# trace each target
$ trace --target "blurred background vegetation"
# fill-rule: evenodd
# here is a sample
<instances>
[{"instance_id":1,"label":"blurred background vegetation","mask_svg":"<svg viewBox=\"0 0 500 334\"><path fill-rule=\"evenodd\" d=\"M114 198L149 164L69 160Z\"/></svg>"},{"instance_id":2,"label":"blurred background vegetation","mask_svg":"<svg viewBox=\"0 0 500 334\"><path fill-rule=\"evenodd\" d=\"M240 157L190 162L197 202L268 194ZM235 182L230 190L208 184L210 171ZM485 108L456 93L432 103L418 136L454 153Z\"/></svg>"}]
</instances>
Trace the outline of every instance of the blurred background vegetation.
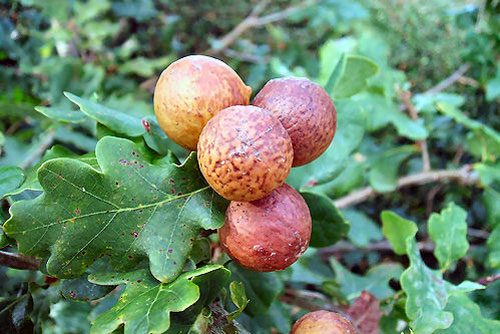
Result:
<instances>
[{"instance_id":1,"label":"blurred background vegetation","mask_svg":"<svg viewBox=\"0 0 500 334\"><path fill-rule=\"evenodd\" d=\"M373 169L389 170L381 161L396 165L392 177L421 171L423 161L412 144L425 133L433 168L456 168L479 160L495 163L499 150L488 151L474 144L466 127L439 113L434 104L438 99L460 109L469 117L500 131L500 6L497 0L304 0L251 1L231 0L196 1L166 0L18 0L0 0L0 142L2 146L0 166L15 165L27 168L36 163L30 158L46 143L62 144L76 153L93 152L98 137L95 122L61 123L36 111L34 106L48 106L62 110L74 108L61 92L66 91L120 109L137 108L152 109L152 93L158 75L168 64L182 56L195 53L209 54L224 60L238 72L255 93L271 78L290 75L305 76L324 85L342 53L356 54L371 58L381 70L367 82L366 89L349 100L350 104L362 107L366 121L363 140L351 156L342 175L314 185L318 191L335 199L367 184L376 185ZM406 188L366 202L344 212L347 217L353 217L349 242L360 247L382 240L378 218L381 210L390 209L405 217L421 222L452 200L468 210L468 226L477 232L472 251L449 275L450 280L476 279L491 272L491 265L485 263L488 252L482 232L491 229L499 219L500 195L495 189L488 193L456 183L445 183ZM343 254L342 263L355 273L362 274L375 264L393 259L391 253L351 249ZM69 320L79 312L68 315L65 303L50 310L55 333L81 333L88 329ZM500 318L500 285L498 281L486 292L476 292L476 298L490 317ZM0 267L0 295L14 291L17 283L27 280L26 273ZM409 96L409 101L419 113L420 120L401 119L409 106L403 96ZM299 188L312 185L302 175L292 181ZM241 22L247 22L243 32L232 39L230 34ZM452 84L438 85L455 74ZM424 223L420 229L422 241L426 238ZM90 306L81 306L83 314L89 314ZM431 266L436 260L429 256L426 260ZM338 288L332 285L329 291L335 294ZM387 329L396 326L387 319ZM4 221L9 215L4 210L1 214ZM54 314L67 314L58 318Z\"/></svg>"}]
</instances>

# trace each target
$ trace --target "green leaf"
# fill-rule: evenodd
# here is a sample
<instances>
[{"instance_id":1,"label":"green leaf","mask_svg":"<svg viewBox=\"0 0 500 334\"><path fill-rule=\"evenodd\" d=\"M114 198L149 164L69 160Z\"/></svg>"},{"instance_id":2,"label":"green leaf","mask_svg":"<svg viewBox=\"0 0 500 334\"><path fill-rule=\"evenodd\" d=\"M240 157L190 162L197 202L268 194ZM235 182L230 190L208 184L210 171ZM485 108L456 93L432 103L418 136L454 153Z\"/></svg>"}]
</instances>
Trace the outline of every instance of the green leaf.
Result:
<instances>
[{"instance_id":1,"label":"green leaf","mask_svg":"<svg viewBox=\"0 0 500 334\"><path fill-rule=\"evenodd\" d=\"M105 296L114 289L117 287L113 286L107 286L99 285L89 282L88 278L89 274L108 271L112 271L109 264L102 260L98 260L87 270L85 274L75 279L66 280L62 280L60 287L60 292L67 300L84 301L92 301L97 300Z\"/></svg>"},{"instance_id":2,"label":"green leaf","mask_svg":"<svg viewBox=\"0 0 500 334\"><path fill-rule=\"evenodd\" d=\"M65 124L58 126L54 135L54 139L60 142L73 146L78 149L86 152L90 152L94 151L96 146L97 142L96 138L89 136L74 128L69 124Z\"/></svg>"},{"instance_id":3,"label":"green leaf","mask_svg":"<svg viewBox=\"0 0 500 334\"><path fill-rule=\"evenodd\" d=\"M52 119L64 122L75 123L79 123L84 121L88 117L79 110L73 110L68 108L50 107L38 106L34 109L39 112L45 116Z\"/></svg>"},{"instance_id":4,"label":"green leaf","mask_svg":"<svg viewBox=\"0 0 500 334\"><path fill-rule=\"evenodd\" d=\"M102 273L89 275L89 279L92 283L106 285L127 284L117 304L108 311L98 317L92 324L91 333L110 333L124 324L124 333L164 333L170 326L170 313L183 311L198 301L200 297L200 289L196 283L195 278L204 275L209 275L216 271L227 272L227 277L229 274L226 269L218 265L211 265L183 274L171 283L160 283L151 276L148 270L139 270L127 273Z\"/></svg>"},{"instance_id":5,"label":"green leaf","mask_svg":"<svg viewBox=\"0 0 500 334\"><path fill-rule=\"evenodd\" d=\"M385 151L376 158L371 167L369 173L369 181L371 186L378 192L387 192L395 190L397 186L398 172L400 166L409 156L417 151L417 147L413 145L404 145Z\"/></svg>"},{"instance_id":6,"label":"green leaf","mask_svg":"<svg viewBox=\"0 0 500 334\"><path fill-rule=\"evenodd\" d=\"M334 178L345 164L348 157L360 144L364 134L365 124L365 116L361 109L345 101L337 103L337 131L332 143L326 151L318 158L312 162L304 166L293 168L286 182L298 189L301 189L309 183L319 184L327 182Z\"/></svg>"},{"instance_id":7,"label":"green leaf","mask_svg":"<svg viewBox=\"0 0 500 334\"><path fill-rule=\"evenodd\" d=\"M491 233L487 241L487 246L489 251L488 256L488 263L491 267L496 269L500 268L500 225L498 225Z\"/></svg>"},{"instance_id":8,"label":"green leaf","mask_svg":"<svg viewBox=\"0 0 500 334\"><path fill-rule=\"evenodd\" d=\"M312 233L309 245L312 247L325 247L335 243L347 235L350 227L348 222L343 218L341 213L336 207L331 199L323 195L310 192L300 192L306 202L311 213L312 221Z\"/></svg>"},{"instance_id":9,"label":"green leaf","mask_svg":"<svg viewBox=\"0 0 500 334\"><path fill-rule=\"evenodd\" d=\"M56 303L50 305L50 318L52 318L54 322L54 327L62 333L89 333L90 327L90 322L88 318L89 313L92 309L92 306L88 303L79 302L73 301L61 300ZM44 324L43 328L43 332L49 332Z\"/></svg>"},{"instance_id":10,"label":"green leaf","mask_svg":"<svg viewBox=\"0 0 500 334\"><path fill-rule=\"evenodd\" d=\"M465 293L459 293L450 296L446 306L445 311L452 313L454 320L450 327L446 329L436 331L435 334L463 334L467 333L482 334L487 334L500 333L500 321L486 318L482 315L478 304L474 303Z\"/></svg>"},{"instance_id":11,"label":"green leaf","mask_svg":"<svg viewBox=\"0 0 500 334\"><path fill-rule=\"evenodd\" d=\"M462 106L465 102L465 97L461 95L457 94L449 93L440 93L436 94L415 94L412 99L416 109L420 112L429 113L434 113L437 111L436 106L436 102L441 102L448 103L454 106L458 107Z\"/></svg>"},{"instance_id":12,"label":"green leaf","mask_svg":"<svg viewBox=\"0 0 500 334\"><path fill-rule=\"evenodd\" d=\"M229 286L231 299L234 304L237 308L237 310L230 313L227 317L228 321L232 321L238 317L243 311L245 309L249 302L245 292L245 288L243 283L232 281Z\"/></svg>"},{"instance_id":13,"label":"green leaf","mask_svg":"<svg viewBox=\"0 0 500 334\"><path fill-rule=\"evenodd\" d=\"M495 77L489 80L486 84L486 99L490 102L491 102L500 97L500 66L497 70L497 73Z\"/></svg>"},{"instance_id":14,"label":"green leaf","mask_svg":"<svg viewBox=\"0 0 500 334\"><path fill-rule=\"evenodd\" d=\"M199 172L194 154L189 157L182 166L178 166L161 159L153 163L151 154L129 140L105 136L96 146L96 156L101 172L81 161L64 158L47 161L38 171L38 178L44 190L42 195L31 201L16 202L11 208L12 217L4 224L7 235L17 240L21 253L43 257L42 270L53 276L63 278L73 278L82 274L95 260L107 254L113 266L119 270L125 270L133 267L147 257L152 274L161 282L169 282L179 275L197 234L201 228L214 229L223 225L226 201L217 196L206 184Z\"/></svg>"},{"instance_id":15,"label":"green leaf","mask_svg":"<svg viewBox=\"0 0 500 334\"><path fill-rule=\"evenodd\" d=\"M16 189L20 186L24 179L24 172L21 168L13 166L0 166L0 199L10 192Z\"/></svg>"},{"instance_id":16,"label":"green leaf","mask_svg":"<svg viewBox=\"0 0 500 334\"><path fill-rule=\"evenodd\" d=\"M209 262L211 258L211 247L209 239L205 238L199 238L194 242L193 247L190 253L190 259L194 262L192 263L198 264L202 262Z\"/></svg>"},{"instance_id":17,"label":"green leaf","mask_svg":"<svg viewBox=\"0 0 500 334\"><path fill-rule=\"evenodd\" d=\"M390 243L396 254L402 255L407 253L407 238L415 236L418 230L417 225L413 222L405 219L401 217L395 213L390 211L384 211L381 213L382 227L382 231L384 235Z\"/></svg>"},{"instance_id":18,"label":"green leaf","mask_svg":"<svg viewBox=\"0 0 500 334\"><path fill-rule=\"evenodd\" d=\"M153 0L125 0L118 2L113 2L112 7L113 12L119 16L128 17L134 18L135 20L142 21L146 20L158 15L158 13L155 7L155 4Z\"/></svg>"},{"instance_id":19,"label":"green leaf","mask_svg":"<svg viewBox=\"0 0 500 334\"><path fill-rule=\"evenodd\" d=\"M343 54L348 54L353 52L357 42L354 37L345 37L338 39L330 39L320 46L318 54L320 71L318 80L320 84L327 88L328 82L339 63L340 58L341 59ZM343 66L340 75L345 71L345 66ZM333 90L327 90L330 94Z\"/></svg>"},{"instance_id":20,"label":"green leaf","mask_svg":"<svg viewBox=\"0 0 500 334\"><path fill-rule=\"evenodd\" d=\"M6 235L3 230L3 226L0 226L0 249L1 249L8 246L10 244L10 240L9 239Z\"/></svg>"},{"instance_id":21,"label":"green leaf","mask_svg":"<svg viewBox=\"0 0 500 334\"><path fill-rule=\"evenodd\" d=\"M467 239L467 225L466 221L467 213L460 207L451 202L447 208L443 209L440 214L434 213L430 216L428 223L429 235L436 245L434 253L439 262L442 271L446 271L457 260L463 257L466 253L469 247Z\"/></svg>"},{"instance_id":22,"label":"green leaf","mask_svg":"<svg viewBox=\"0 0 500 334\"><path fill-rule=\"evenodd\" d=\"M64 95L72 102L79 106L82 112L91 118L113 130L119 133L134 137L140 136L146 133L146 130L142 123L146 116L153 116L151 115L135 115L130 112L126 112L115 110L79 97L66 91Z\"/></svg>"},{"instance_id":23,"label":"green leaf","mask_svg":"<svg viewBox=\"0 0 500 334\"><path fill-rule=\"evenodd\" d=\"M340 79L343 73L345 72L347 60L346 59L345 53L342 53L342 54L329 78L324 87L326 91L331 95L333 91L335 86L336 86Z\"/></svg>"},{"instance_id":24,"label":"green leaf","mask_svg":"<svg viewBox=\"0 0 500 334\"><path fill-rule=\"evenodd\" d=\"M392 124L396 129L399 135L412 140L420 140L424 139L429 135L424 125L409 118L405 113L400 110L397 105L387 100L383 95L369 94L363 93L351 99L351 103L354 102L363 108L367 117L367 130L371 132L378 130L390 124Z\"/></svg>"},{"instance_id":25,"label":"green leaf","mask_svg":"<svg viewBox=\"0 0 500 334\"><path fill-rule=\"evenodd\" d=\"M474 170L478 172L481 181L483 185L487 186L491 186L494 182L499 182L500 184L500 164L498 163L493 165L480 163L478 163L474 165Z\"/></svg>"},{"instance_id":26,"label":"green leaf","mask_svg":"<svg viewBox=\"0 0 500 334\"><path fill-rule=\"evenodd\" d=\"M360 295L364 289L377 297L377 299L382 300L393 296L395 292L389 285L389 280L394 279L399 279L403 269L400 264L396 263L379 264L372 267L368 270L364 276L357 275L344 268L333 256L329 260L330 264L336 275L336 279L340 284L342 292L348 300L352 301Z\"/></svg>"},{"instance_id":27,"label":"green leaf","mask_svg":"<svg viewBox=\"0 0 500 334\"><path fill-rule=\"evenodd\" d=\"M67 280L63 280L61 288L61 294L67 299L77 300L84 301L90 301L99 299L105 296L115 288L114 286L105 286L94 284L88 281L87 277L85 275L75 279Z\"/></svg>"},{"instance_id":28,"label":"green leaf","mask_svg":"<svg viewBox=\"0 0 500 334\"><path fill-rule=\"evenodd\" d=\"M365 88L367 84L367 79L374 75L378 72L378 65L368 58L361 56L350 55L346 57L346 63L344 67L344 70L341 75L335 74L340 77L336 80L336 84L333 89L333 93L332 97L337 100L343 98L347 98L356 94Z\"/></svg>"},{"instance_id":29,"label":"green leaf","mask_svg":"<svg viewBox=\"0 0 500 334\"><path fill-rule=\"evenodd\" d=\"M167 56L154 59L150 59L143 57L138 57L130 60L119 66L119 70L124 73L129 74L135 74L144 77L149 77L153 76L157 72L165 68L174 60L173 56Z\"/></svg>"},{"instance_id":30,"label":"green leaf","mask_svg":"<svg viewBox=\"0 0 500 334\"><path fill-rule=\"evenodd\" d=\"M267 313L251 317L244 313L237 320L249 331L227 331L226 334L266 334L275 332L280 333L289 333L291 328L292 319L291 318L292 310L291 306L281 302L278 300L274 300Z\"/></svg>"},{"instance_id":31,"label":"green leaf","mask_svg":"<svg viewBox=\"0 0 500 334\"><path fill-rule=\"evenodd\" d=\"M437 105L438 110L444 114L452 118L459 123L473 132L473 136L468 138L468 145L470 152L476 155L482 156L484 160L494 160L496 156L500 154L500 134L492 128L478 121L472 119L466 116L457 108L449 104L439 102Z\"/></svg>"},{"instance_id":32,"label":"green leaf","mask_svg":"<svg viewBox=\"0 0 500 334\"><path fill-rule=\"evenodd\" d=\"M110 9L111 3L107 1L97 0L90 0L84 3L80 2L75 2L75 12L79 14L75 16L75 18L79 24L82 24L93 19L96 19Z\"/></svg>"},{"instance_id":33,"label":"green leaf","mask_svg":"<svg viewBox=\"0 0 500 334\"><path fill-rule=\"evenodd\" d=\"M310 248L290 267L291 275L288 279L289 282L311 284L321 286L325 281L333 279L333 273L330 267L322 261L320 256L315 248Z\"/></svg>"},{"instance_id":34,"label":"green leaf","mask_svg":"<svg viewBox=\"0 0 500 334\"><path fill-rule=\"evenodd\" d=\"M279 278L276 273L256 272L248 270L231 261L227 268L231 271L231 281L243 282L249 302L244 312L252 316L255 316L266 313L273 302L278 295L283 289L283 283Z\"/></svg>"},{"instance_id":35,"label":"green leaf","mask_svg":"<svg viewBox=\"0 0 500 334\"><path fill-rule=\"evenodd\" d=\"M370 242L375 241L379 241L383 239L383 235L379 226L371 219L362 212L357 210L351 209L345 209L347 210L342 210L342 214L349 223L351 227L349 231L348 236L349 240L354 244L359 247L366 247Z\"/></svg>"},{"instance_id":36,"label":"green leaf","mask_svg":"<svg viewBox=\"0 0 500 334\"><path fill-rule=\"evenodd\" d=\"M42 164L47 161L50 160L63 157L73 158L77 158L82 161L93 166L94 168L98 168L98 165L93 154L86 155L80 157L71 151L64 147L59 145L55 145L48 150L47 150L43 156L37 164L26 171L26 176L24 181L17 189L5 194L9 196L19 194L26 190L41 191L43 190L38 180L37 175L37 171Z\"/></svg>"},{"instance_id":37,"label":"green leaf","mask_svg":"<svg viewBox=\"0 0 500 334\"><path fill-rule=\"evenodd\" d=\"M210 273L194 277L191 281L199 287L200 295L198 301L183 312L175 313L171 315L171 327L163 334L178 334L182 333L197 334L203 334L206 332L201 330L209 320L206 314L206 306L210 304L227 284L230 277L230 271L222 267L220 270L211 271ZM200 268L200 269L212 267L214 265L211 265Z\"/></svg>"},{"instance_id":38,"label":"green leaf","mask_svg":"<svg viewBox=\"0 0 500 334\"><path fill-rule=\"evenodd\" d=\"M500 226L500 193L492 188L487 186L483 192L482 198L486 211L487 220L489 225L493 228Z\"/></svg>"},{"instance_id":39,"label":"green leaf","mask_svg":"<svg viewBox=\"0 0 500 334\"><path fill-rule=\"evenodd\" d=\"M81 98L70 93L66 92L65 94L68 99L79 106L81 111L88 116L116 133L132 137L142 136L149 147L163 155L167 154L168 149L178 151L180 147L167 138L166 134L162 131L156 119L152 106L145 103L134 101L129 95L121 98L111 97L107 100L108 107Z\"/></svg>"},{"instance_id":40,"label":"green leaf","mask_svg":"<svg viewBox=\"0 0 500 334\"><path fill-rule=\"evenodd\" d=\"M413 236L409 236L406 241L407 251L410 261L410 266L401 276L401 284L403 291L407 294L406 307L406 314L411 321L410 323L412 328L416 333L427 334L433 333L436 329L445 329L449 327L453 321L453 317L452 313L444 311L448 296L446 282L442 279L442 275L440 271L432 270L425 265L421 258L417 244Z\"/></svg>"},{"instance_id":41,"label":"green leaf","mask_svg":"<svg viewBox=\"0 0 500 334\"><path fill-rule=\"evenodd\" d=\"M70 3L65 2L61 2L57 0L47 0L42 2L34 0L21 0L22 4L25 6L35 6L41 9L41 11L45 17L49 17L54 19L60 21L60 23L64 23L67 19L69 14L69 7Z\"/></svg>"},{"instance_id":42,"label":"green leaf","mask_svg":"<svg viewBox=\"0 0 500 334\"><path fill-rule=\"evenodd\" d=\"M19 296L7 299L0 298L0 332L5 333L32 333L34 329L34 325L30 317L30 315L33 309L33 300L30 294L28 293Z\"/></svg>"},{"instance_id":43,"label":"green leaf","mask_svg":"<svg viewBox=\"0 0 500 334\"><path fill-rule=\"evenodd\" d=\"M348 193L352 190L362 186L364 182L365 168L364 164L359 162L352 158L350 158L345 166L335 178L328 182L308 187L304 187L303 189L308 191L327 195L336 198Z\"/></svg>"}]
</instances>

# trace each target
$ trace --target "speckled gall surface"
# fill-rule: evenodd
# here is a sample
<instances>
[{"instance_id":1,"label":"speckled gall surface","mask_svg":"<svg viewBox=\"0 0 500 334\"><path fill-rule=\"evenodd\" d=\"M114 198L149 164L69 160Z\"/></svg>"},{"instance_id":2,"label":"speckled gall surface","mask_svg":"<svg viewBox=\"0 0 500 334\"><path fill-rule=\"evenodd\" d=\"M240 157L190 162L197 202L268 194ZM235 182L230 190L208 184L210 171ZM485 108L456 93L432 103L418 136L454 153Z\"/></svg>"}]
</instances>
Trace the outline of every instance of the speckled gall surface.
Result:
<instances>
[{"instance_id":1,"label":"speckled gall surface","mask_svg":"<svg viewBox=\"0 0 500 334\"><path fill-rule=\"evenodd\" d=\"M308 247L312 229L310 212L308 207L301 195L291 187L285 184L266 197L260 200L252 202L238 202L232 201L227 209L225 223L219 230L220 243L225 252L236 262L247 269L264 272L282 270L294 263L305 251Z\"/></svg>"},{"instance_id":2,"label":"speckled gall surface","mask_svg":"<svg viewBox=\"0 0 500 334\"><path fill-rule=\"evenodd\" d=\"M252 89L245 85L236 72L223 62L211 57L199 55L195 55L182 58L169 65L162 73L156 85L154 95L154 109L160 126L167 135L178 144L190 150L196 150L199 135L207 122L219 111L233 105L248 105Z\"/></svg>"},{"instance_id":3,"label":"speckled gall surface","mask_svg":"<svg viewBox=\"0 0 500 334\"><path fill-rule=\"evenodd\" d=\"M271 111L278 118L290 135L294 149L294 167L305 165L319 157L330 146L335 134L337 117L335 107L333 102L325 90L320 86L305 78L286 77L269 81L256 96L252 104Z\"/></svg>"},{"instance_id":4,"label":"speckled gall surface","mask_svg":"<svg viewBox=\"0 0 500 334\"><path fill-rule=\"evenodd\" d=\"M198 160L200 169L205 178L212 188L223 197L229 200L244 201L252 201L265 197L278 187L284 183L290 171L293 160L293 150L290 138L287 132L279 121L267 111L254 106L232 106L221 111L209 121L203 130L198 143Z\"/></svg>"},{"instance_id":5,"label":"speckled gall surface","mask_svg":"<svg viewBox=\"0 0 500 334\"><path fill-rule=\"evenodd\" d=\"M325 311L314 311L306 314L295 323L291 330L290 334L356 334L357 332L349 320L337 313Z\"/></svg>"}]
</instances>

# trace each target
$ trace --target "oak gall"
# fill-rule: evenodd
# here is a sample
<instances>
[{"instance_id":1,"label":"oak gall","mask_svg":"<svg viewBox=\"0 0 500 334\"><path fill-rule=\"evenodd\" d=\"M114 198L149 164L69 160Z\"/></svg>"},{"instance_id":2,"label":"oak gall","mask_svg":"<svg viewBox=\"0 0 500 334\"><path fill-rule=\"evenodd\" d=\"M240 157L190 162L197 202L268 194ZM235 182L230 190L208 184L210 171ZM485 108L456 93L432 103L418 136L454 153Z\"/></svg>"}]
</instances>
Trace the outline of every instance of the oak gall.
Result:
<instances>
[{"instance_id":1,"label":"oak gall","mask_svg":"<svg viewBox=\"0 0 500 334\"><path fill-rule=\"evenodd\" d=\"M300 318L293 326L290 334L356 334L357 332L350 321L343 316L337 313L325 311L315 311L307 314Z\"/></svg>"},{"instance_id":2,"label":"oak gall","mask_svg":"<svg viewBox=\"0 0 500 334\"><path fill-rule=\"evenodd\" d=\"M265 272L283 270L295 262L305 251L308 247L312 229L310 212L306 203L299 193L289 186L285 184L275 190L268 196L257 201L249 202L231 202L226 212L225 224L218 231L221 246L231 259L249 270Z\"/></svg>"},{"instance_id":3,"label":"oak gall","mask_svg":"<svg viewBox=\"0 0 500 334\"><path fill-rule=\"evenodd\" d=\"M211 57L200 55L194 55L182 58L174 62L163 71L156 85L154 95L154 110L160 126L170 139L189 150L196 150L198 139L201 132L206 123L219 111L233 105L248 105L252 89L245 85L236 72L223 62Z\"/></svg>"},{"instance_id":4,"label":"oak gall","mask_svg":"<svg viewBox=\"0 0 500 334\"><path fill-rule=\"evenodd\" d=\"M228 200L245 201L252 201L260 199L268 195L275 189L284 183L290 171L293 160L293 149L289 135L280 122L266 110L253 106L232 106L221 111L210 120L201 133L198 145L198 159L200 170L211 187L219 194Z\"/></svg>"},{"instance_id":5,"label":"oak gall","mask_svg":"<svg viewBox=\"0 0 500 334\"><path fill-rule=\"evenodd\" d=\"M286 77L269 81L256 96L252 104L270 111L278 118L290 135L294 150L294 158L293 167L301 166L311 162L320 156L330 146L335 134L337 117L334 103L326 91L319 85L305 78Z\"/></svg>"}]
</instances>

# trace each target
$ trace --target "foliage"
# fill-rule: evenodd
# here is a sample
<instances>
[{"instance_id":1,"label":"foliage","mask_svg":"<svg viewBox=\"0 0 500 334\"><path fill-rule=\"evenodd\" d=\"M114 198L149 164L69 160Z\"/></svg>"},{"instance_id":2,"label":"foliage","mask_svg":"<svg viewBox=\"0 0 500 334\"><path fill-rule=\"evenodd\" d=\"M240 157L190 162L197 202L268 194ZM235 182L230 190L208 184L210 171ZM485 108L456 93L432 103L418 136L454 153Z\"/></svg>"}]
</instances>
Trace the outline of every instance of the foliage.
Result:
<instances>
[{"instance_id":1,"label":"foliage","mask_svg":"<svg viewBox=\"0 0 500 334\"><path fill-rule=\"evenodd\" d=\"M0 288L0 333L288 333L293 322L310 309L346 310L361 303L361 296L372 296L367 318L379 320L379 333L500 333L500 232L500 43L500 4L496 1L316 0L243 1L87 0L60 1L0 1L0 248ZM210 53L228 62L257 93L266 81L277 76L305 76L322 85L334 100L338 117L336 137L326 152L311 164L293 169L287 181L302 194L310 209L314 225L309 250L293 265L282 272L260 273L244 270L221 252L215 230L223 224L227 203L209 188L198 170L196 156L173 143L160 129L153 112L152 93L158 74L172 61L190 53ZM266 22L251 27L223 48L220 40L249 15ZM3 254L23 253L19 265L40 270L16 270ZM430 170L423 164L428 153ZM460 75L449 77L460 68Z\"/></svg>"}]
</instances>

